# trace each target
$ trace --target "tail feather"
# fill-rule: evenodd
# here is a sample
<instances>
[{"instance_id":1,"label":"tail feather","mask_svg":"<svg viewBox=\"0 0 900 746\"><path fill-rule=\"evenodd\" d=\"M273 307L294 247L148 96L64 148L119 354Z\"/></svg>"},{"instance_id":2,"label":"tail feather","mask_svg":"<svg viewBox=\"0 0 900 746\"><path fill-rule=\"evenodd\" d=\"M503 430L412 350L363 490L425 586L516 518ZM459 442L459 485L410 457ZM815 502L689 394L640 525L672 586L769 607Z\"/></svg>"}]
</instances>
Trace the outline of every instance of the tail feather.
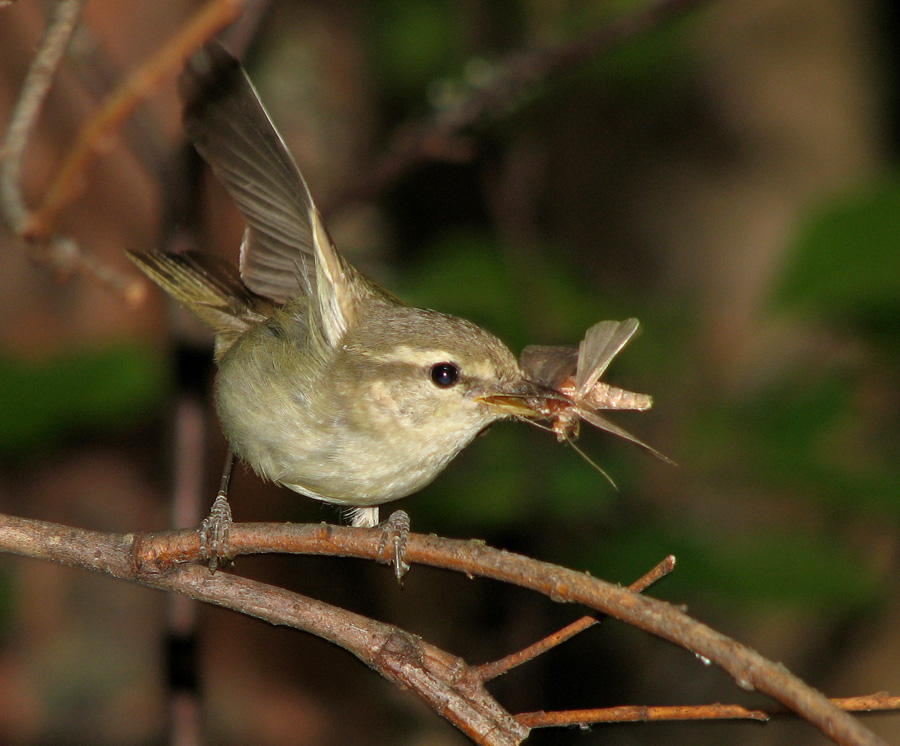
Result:
<instances>
[{"instance_id":1,"label":"tail feather","mask_svg":"<svg viewBox=\"0 0 900 746\"><path fill-rule=\"evenodd\" d=\"M236 268L221 260L195 252L172 254L153 251L145 253L126 252L129 258L152 280L214 330L217 335L217 357L224 353L238 336L254 324L265 320L273 311L272 303L249 290L242 282Z\"/></svg>"}]
</instances>

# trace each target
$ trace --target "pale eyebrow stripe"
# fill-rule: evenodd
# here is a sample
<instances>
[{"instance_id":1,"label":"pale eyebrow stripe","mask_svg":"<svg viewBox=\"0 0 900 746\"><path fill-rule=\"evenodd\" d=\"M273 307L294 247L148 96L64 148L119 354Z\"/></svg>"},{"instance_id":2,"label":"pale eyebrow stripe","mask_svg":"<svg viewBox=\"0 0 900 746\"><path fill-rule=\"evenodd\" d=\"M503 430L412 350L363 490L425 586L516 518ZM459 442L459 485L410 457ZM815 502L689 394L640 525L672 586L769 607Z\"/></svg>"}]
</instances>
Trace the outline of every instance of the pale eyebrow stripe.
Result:
<instances>
[{"instance_id":1,"label":"pale eyebrow stripe","mask_svg":"<svg viewBox=\"0 0 900 746\"><path fill-rule=\"evenodd\" d=\"M371 360L387 364L398 364L424 367L441 362L446 362L458 364L453 354L442 348L414 348L407 345L399 345L381 354L372 355ZM463 371L465 375L476 378L487 379L493 378L496 374L495 368L488 360L482 361L467 362Z\"/></svg>"},{"instance_id":2,"label":"pale eyebrow stripe","mask_svg":"<svg viewBox=\"0 0 900 746\"><path fill-rule=\"evenodd\" d=\"M453 362L455 356L441 348L414 348L407 345L400 345L384 353L370 356L376 361L388 363L402 363L416 365L425 365L440 361Z\"/></svg>"}]
</instances>

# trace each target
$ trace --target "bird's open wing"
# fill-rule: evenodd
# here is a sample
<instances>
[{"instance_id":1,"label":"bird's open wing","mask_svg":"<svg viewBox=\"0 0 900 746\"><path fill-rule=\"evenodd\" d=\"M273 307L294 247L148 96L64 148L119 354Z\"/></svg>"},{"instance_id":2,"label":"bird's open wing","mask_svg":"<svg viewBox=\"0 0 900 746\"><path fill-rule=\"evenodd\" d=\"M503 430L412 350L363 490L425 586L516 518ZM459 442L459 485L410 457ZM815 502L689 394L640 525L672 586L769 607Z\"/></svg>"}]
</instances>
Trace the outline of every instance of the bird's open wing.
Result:
<instances>
[{"instance_id":1,"label":"bird's open wing","mask_svg":"<svg viewBox=\"0 0 900 746\"><path fill-rule=\"evenodd\" d=\"M179 93L184 104L183 125L197 149L225 186L248 222L239 260L242 280L253 292L282 303L307 292L315 286L316 276L313 254L313 239L310 214L314 207L309 190L296 164L239 62L218 43L210 42L192 58L179 78Z\"/></svg>"}]
</instances>

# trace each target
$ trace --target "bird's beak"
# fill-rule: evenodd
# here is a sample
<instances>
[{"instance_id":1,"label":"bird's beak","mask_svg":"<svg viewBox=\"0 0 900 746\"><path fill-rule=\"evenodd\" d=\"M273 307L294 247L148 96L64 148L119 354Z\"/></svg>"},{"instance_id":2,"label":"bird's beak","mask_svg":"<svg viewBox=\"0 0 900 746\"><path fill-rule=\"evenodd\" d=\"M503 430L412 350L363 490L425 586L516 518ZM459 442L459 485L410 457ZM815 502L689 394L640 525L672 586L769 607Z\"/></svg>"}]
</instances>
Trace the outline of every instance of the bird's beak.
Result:
<instances>
[{"instance_id":1,"label":"bird's beak","mask_svg":"<svg viewBox=\"0 0 900 746\"><path fill-rule=\"evenodd\" d=\"M541 419L548 417L548 402L555 401L566 401L562 395L546 386L523 379L501 391L493 391L475 396L476 400L507 416L529 419Z\"/></svg>"}]
</instances>

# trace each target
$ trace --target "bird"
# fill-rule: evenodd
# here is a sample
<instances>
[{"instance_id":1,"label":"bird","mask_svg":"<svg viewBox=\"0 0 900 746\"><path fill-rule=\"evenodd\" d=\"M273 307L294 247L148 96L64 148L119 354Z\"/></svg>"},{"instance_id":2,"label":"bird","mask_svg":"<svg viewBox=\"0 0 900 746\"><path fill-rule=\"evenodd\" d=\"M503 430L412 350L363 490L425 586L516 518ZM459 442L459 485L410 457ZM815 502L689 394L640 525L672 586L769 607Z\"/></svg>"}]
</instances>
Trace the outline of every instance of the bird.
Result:
<instances>
[{"instance_id":1,"label":"bird","mask_svg":"<svg viewBox=\"0 0 900 746\"><path fill-rule=\"evenodd\" d=\"M573 431L569 418L560 426L560 412L577 405L545 375L546 354L530 378L506 343L479 326L459 317L408 305L351 265L336 249L305 180L239 61L217 42L208 42L186 65L178 80L185 132L246 219L238 267L198 251L128 253L132 261L157 284L215 331L215 405L230 451L218 498L226 498L233 455L247 463L260 477L314 499L345 508L352 526L373 527L379 524L379 506L414 493L430 483L464 447L496 421L512 417L529 421L553 419L558 433ZM408 515L398 510L396 525L408 527ZM587 392L581 392L577 406L585 407ZM623 342L603 362L604 370Z\"/></svg>"}]
</instances>

